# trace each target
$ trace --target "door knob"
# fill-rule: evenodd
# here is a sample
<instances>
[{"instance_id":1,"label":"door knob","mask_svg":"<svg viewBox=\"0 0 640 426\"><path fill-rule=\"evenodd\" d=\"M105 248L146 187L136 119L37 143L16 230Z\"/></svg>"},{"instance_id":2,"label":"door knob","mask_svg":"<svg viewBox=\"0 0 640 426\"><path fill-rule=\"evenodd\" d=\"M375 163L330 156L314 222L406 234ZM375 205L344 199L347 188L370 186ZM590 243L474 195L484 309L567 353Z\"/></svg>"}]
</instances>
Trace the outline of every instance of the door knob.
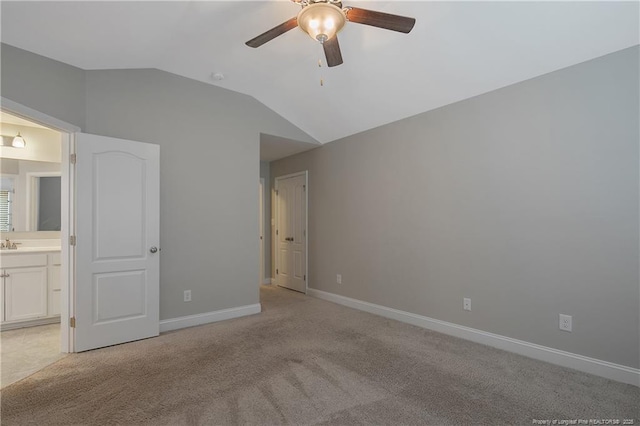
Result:
<instances>
[{"instance_id":1,"label":"door knob","mask_svg":"<svg viewBox=\"0 0 640 426\"><path fill-rule=\"evenodd\" d=\"M154 246L150 248L150 252L152 253L156 253L158 250L158 248Z\"/></svg>"}]
</instances>

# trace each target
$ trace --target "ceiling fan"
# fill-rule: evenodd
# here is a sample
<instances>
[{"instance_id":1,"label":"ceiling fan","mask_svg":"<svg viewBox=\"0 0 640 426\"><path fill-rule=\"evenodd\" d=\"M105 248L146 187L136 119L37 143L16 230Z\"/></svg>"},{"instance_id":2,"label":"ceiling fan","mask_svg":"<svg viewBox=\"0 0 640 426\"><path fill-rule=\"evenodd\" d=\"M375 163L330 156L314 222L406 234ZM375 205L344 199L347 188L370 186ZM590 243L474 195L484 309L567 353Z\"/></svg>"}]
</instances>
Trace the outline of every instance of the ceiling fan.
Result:
<instances>
[{"instance_id":1,"label":"ceiling fan","mask_svg":"<svg viewBox=\"0 0 640 426\"><path fill-rule=\"evenodd\" d=\"M296 16L246 42L248 46L256 48L298 26L314 39L322 43L328 67L333 67L344 63L338 41L337 34L343 27L347 21L404 33L410 33L415 23L415 19L381 12L353 7L343 7L341 0L291 0L301 5L302 9Z\"/></svg>"}]
</instances>

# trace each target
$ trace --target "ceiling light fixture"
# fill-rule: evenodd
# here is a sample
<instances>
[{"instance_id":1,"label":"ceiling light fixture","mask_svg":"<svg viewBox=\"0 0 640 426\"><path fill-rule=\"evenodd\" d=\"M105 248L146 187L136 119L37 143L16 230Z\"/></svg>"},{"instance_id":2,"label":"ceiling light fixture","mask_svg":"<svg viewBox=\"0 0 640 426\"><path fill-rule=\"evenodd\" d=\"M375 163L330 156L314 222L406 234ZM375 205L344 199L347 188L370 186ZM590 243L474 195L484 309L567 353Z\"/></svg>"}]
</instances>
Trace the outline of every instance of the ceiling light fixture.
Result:
<instances>
[{"instance_id":1,"label":"ceiling light fixture","mask_svg":"<svg viewBox=\"0 0 640 426\"><path fill-rule=\"evenodd\" d=\"M297 23L299 27L313 38L321 43L331 39L342 29L346 22L346 16L342 9L335 5L328 3L322 2L311 4L303 8L299 13L297 17Z\"/></svg>"},{"instance_id":2,"label":"ceiling light fixture","mask_svg":"<svg viewBox=\"0 0 640 426\"><path fill-rule=\"evenodd\" d=\"M413 18L353 7L342 7L342 0L291 0L303 7L298 15L246 42L249 47L256 48L285 33L298 26L311 37L321 43L325 54L326 62L329 67L334 67L343 63L342 56L338 40L337 34L344 26L347 21L404 33L409 33L415 24L415 19Z\"/></svg>"},{"instance_id":3,"label":"ceiling light fixture","mask_svg":"<svg viewBox=\"0 0 640 426\"><path fill-rule=\"evenodd\" d=\"M12 142L12 146L18 148L24 148L26 145L26 143L24 139L21 135L19 131L16 136L13 138Z\"/></svg>"},{"instance_id":4,"label":"ceiling light fixture","mask_svg":"<svg viewBox=\"0 0 640 426\"><path fill-rule=\"evenodd\" d=\"M19 148L25 148L26 144L26 142L19 132L18 132L16 136L7 136L1 135L2 141L2 146L5 146Z\"/></svg>"}]
</instances>

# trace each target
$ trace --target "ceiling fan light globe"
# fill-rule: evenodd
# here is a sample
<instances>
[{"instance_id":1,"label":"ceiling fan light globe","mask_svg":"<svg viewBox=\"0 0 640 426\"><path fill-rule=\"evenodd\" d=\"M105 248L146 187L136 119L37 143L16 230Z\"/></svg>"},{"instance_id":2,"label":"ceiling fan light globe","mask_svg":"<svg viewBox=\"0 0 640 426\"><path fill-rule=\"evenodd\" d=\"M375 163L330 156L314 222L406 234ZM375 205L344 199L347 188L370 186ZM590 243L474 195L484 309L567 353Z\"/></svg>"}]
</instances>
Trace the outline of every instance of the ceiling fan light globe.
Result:
<instances>
[{"instance_id":1,"label":"ceiling fan light globe","mask_svg":"<svg viewBox=\"0 0 640 426\"><path fill-rule=\"evenodd\" d=\"M299 13L297 18L298 26L312 38L322 43L332 38L342 29L346 22L346 15L340 8L332 4L326 3L313 3L303 8Z\"/></svg>"}]
</instances>

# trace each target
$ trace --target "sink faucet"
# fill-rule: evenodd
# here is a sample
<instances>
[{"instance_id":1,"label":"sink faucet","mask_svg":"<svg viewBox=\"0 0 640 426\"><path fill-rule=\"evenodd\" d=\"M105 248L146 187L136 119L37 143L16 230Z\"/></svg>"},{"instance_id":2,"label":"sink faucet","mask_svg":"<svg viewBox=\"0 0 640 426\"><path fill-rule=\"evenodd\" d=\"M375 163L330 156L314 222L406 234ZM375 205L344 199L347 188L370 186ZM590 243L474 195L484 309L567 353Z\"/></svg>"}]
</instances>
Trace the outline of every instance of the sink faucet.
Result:
<instances>
[{"instance_id":1,"label":"sink faucet","mask_svg":"<svg viewBox=\"0 0 640 426\"><path fill-rule=\"evenodd\" d=\"M0 249L6 249L13 250L17 249L17 244L21 244L14 242L12 243L9 238L6 238L5 242L4 243L0 243Z\"/></svg>"}]
</instances>

